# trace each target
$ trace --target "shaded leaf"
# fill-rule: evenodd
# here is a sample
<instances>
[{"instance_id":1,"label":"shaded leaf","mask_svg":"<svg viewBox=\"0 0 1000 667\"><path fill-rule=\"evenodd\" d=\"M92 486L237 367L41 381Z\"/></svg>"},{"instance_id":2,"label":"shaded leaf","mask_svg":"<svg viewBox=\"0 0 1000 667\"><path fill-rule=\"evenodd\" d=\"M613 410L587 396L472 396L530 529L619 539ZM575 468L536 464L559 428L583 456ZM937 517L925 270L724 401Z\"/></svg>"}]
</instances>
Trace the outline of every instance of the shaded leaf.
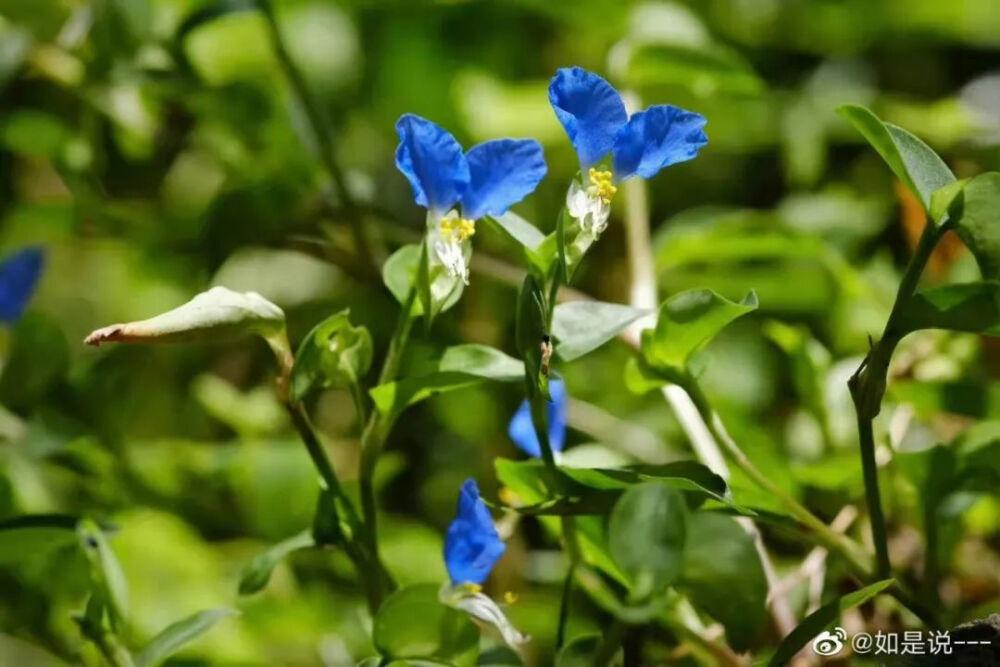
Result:
<instances>
[{"instance_id":1,"label":"shaded leaf","mask_svg":"<svg viewBox=\"0 0 1000 667\"><path fill-rule=\"evenodd\" d=\"M987 172L962 182L958 182L935 193L935 206L942 209L947 203L948 225L953 227L958 235L974 255L985 279L1000 279L1000 172Z\"/></svg>"},{"instance_id":2,"label":"shaded leaf","mask_svg":"<svg viewBox=\"0 0 1000 667\"><path fill-rule=\"evenodd\" d=\"M84 341L91 346L109 342L143 342L158 343L227 341L249 333L255 333L267 338L283 332L285 321L284 314L281 309L254 292L239 293L223 287L215 287L196 296L186 303L174 309L145 320L113 325L92 332Z\"/></svg>"},{"instance_id":3,"label":"shaded leaf","mask_svg":"<svg viewBox=\"0 0 1000 667\"><path fill-rule=\"evenodd\" d=\"M894 173L919 200L927 211L931 211L931 198L935 191L956 179L942 159L921 140L900 127L884 122L864 106L847 105L839 108L838 112L850 122L876 150Z\"/></svg>"},{"instance_id":4,"label":"shaded leaf","mask_svg":"<svg viewBox=\"0 0 1000 667\"><path fill-rule=\"evenodd\" d=\"M516 342L518 350L523 359L523 374L526 379L530 398L541 396L548 398L547 377L542 371L542 345L549 342L548 321L548 310L545 296L537 280L530 273L525 278L518 296L518 308L516 316Z\"/></svg>"},{"instance_id":5,"label":"shaded leaf","mask_svg":"<svg viewBox=\"0 0 1000 667\"><path fill-rule=\"evenodd\" d=\"M630 577L632 584L632 596L639 600L661 593L678 578L681 572L687 524L687 511L682 497L675 489L658 482L648 482L636 485L626 490L613 509L609 519L608 530L609 548L617 566Z\"/></svg>"},{"instance_id":6,"label":"shaded leaf","mask_svg":"<svg viewBox=\"0 0 1000 667\"><path fill-rule=\"evenodd\" d=\"M241 570L238 590L240 595L248 595L262 590L267 584L275 567L288 555L297 550L313 547L315 542L311 531L305 531L274 545L258 555Z\"/></svg>"},{"instance_id":7,"label":"shaded leaf","mask_svg":"<svg viewBox=\"0 0 1000 667\"><path fill-rule=\"evenodd\" d=\"M135 667L152 667L159 664L175 653L186 644L194 640L210 630L219 620L238 613L234 609L224 609L202 610L167 627L155 637L135 657Z\"/></svg>"},{"instance_id":8,"label":"shaded leaf","mask_svg":"<svg viewBox=\"0 0 1000 667\"><path fill-rule=\"evenodd\" d=\"M602 639L601 635L593 634L575 637L560 649L555 660L555 667L593 667L595 656ZM616 652L616 656L608 665L621 665L621 648Z\"/></svg>"},{"instance_id":9,"label":"shaded leaf","mask_svg":"<svg viewBox=\"0 0 1000 667\"><path fill-rule=\"evenodd\" d=\"M898 319L898 325L902 334L924 329L941 329L993 335L1000 335L1000 280L982 282L946 285L917 292L903 304Z\"/></svg>"},{"instance_id":10,"label":"shaded leaf","mask_svg":"<svg viewBox=\"0 0 1000 667\"><path fill-rule=\"evenodd\" d=\"M729 644L737 651L747 650L761 639L766 629L767 619L766 601L767 583L752 537L733 519L724 515L700 512L688 522L684 551L682 573L678 588L687 595L696 606L724 625Z\"/></svg>"},{"instance_id":11,"label":"shaded leaf","mask_svg":"<svg viewBox=\"0 0 1000 667\"><path fill-rule=\"evenodd\" d=\"M351 326L349 310L344 310L327 318L315 326L300 344L295 356L291 384L292 399L298 401L314 390L355 385L367 373L372 363L373 347L371 335L364 326Z\"/></svg>"},{"instance_id":12,"label":"shaded leaf","mask_svg":"<svg viewBox=\"0 0 1000 667\"><path fill-rule=\"evenodd\" d=\"M787 636L783 639L768 663L770 667L779 667L787 664L796 653L831 624L838 620L842 612L862 604L885 590L893 584L895 580L889 579L874 583L859 590L828 603L807 617Z\"/></svg>"},{"instance_id":13,"label":"shaded leaf","mask_svg":"<svg viewBox=\"0 0 1000 667\"><path fill-rule=\"evenodd\" d=\"M113 629L121 627L127 617L128 599L127 585L124 573L118 560L99 527L92 521L83 518L77 525L77 533L80 544L90 564L92 580L95 588L94 596L107 608Z\"/></svg>"},{"instance_id":14,"label":"shaded leaf","mask_svg":"<svg viewBox=\"0 0 1000 667\"><path fill-rule=\"evenodd\" d=\"M0 522L0 565L40 558L44 553L78 544L76 529L79 517L57 514L21 516Z\"/></svg>"},{"instance_id":15,"label":"shaded leaf","mask_svg":"<svg viewBox=\"0 0 1000 667\"><path fill-rule=\"evenodd\" d=\"M419 584L398 590L386 599L375 616L373 628L373 644L384 658L399 659L421 658L439 660L449 663L473 664L479 641L479 631L466 614L446 606L438 600L438 586L434 584Z\"/></svg>"},{"instance_id":16,"label":"shaded leaf","mask_svg":"<svg viewBox=\"0 0 1000 667\"><path fill-rule=\"evenodd\" d=\"M622 331L638 319L649 313L649 311L619 304L590 301L574 301L557 305L554 310L552 332L557 341L556 351L563 360L570 361L580 357L599 347Z\"/></svg>"}]
</instances>

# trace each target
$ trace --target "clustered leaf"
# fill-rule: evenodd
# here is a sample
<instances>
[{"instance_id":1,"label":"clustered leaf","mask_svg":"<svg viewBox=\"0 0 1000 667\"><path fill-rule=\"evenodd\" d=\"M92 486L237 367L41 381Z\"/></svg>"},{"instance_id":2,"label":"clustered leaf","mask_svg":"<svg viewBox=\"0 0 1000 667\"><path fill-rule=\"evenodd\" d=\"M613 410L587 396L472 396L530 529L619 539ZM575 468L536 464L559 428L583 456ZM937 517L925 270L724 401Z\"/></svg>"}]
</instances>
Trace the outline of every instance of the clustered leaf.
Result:
<instances>
[{"instance_id":1,"label":"clustered leaf","mask_svg":"<svg viewBox=\"0 0 1000 667\"><path fill-rule=\"evenodd\" d=\"M318 324L307 334L297 350L292 373L291 390L293 400L299 401L312 391L328 388L337 388L355 385L366 375L372 363L373 347L371 336L367 329L361 326L355 327L350 323L350 310L344 310L329 317Z\"/></svg>"}]
</instances>

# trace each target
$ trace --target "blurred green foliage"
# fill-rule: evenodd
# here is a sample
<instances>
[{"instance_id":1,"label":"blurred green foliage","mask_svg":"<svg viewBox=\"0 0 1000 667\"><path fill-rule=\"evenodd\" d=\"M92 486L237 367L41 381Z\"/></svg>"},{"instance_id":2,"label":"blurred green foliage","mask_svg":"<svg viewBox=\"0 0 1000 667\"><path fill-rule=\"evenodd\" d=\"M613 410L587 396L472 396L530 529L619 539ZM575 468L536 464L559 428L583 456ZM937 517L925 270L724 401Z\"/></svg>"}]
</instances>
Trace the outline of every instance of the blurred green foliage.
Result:
<instances>
[{"instance_id":1,"label":"blurred green foliage","mask_svg":"<svg viewBox=\"0 0 1000 667\"><path fill-rule=\"evenodd\" d=\"M245 0L0 0L0 246L5 254L32 242L47 248L48 268L27 316L1 335L0 520L26 514L90 515L106 525L130 594L125 640L141 646L170 624L203 609L238 608L169 665L348 665L374 653L364 601L348 559L335 551L291 550L258 594L239 597L242 572L264 550L309 528L317 498L316 475L272 390L275 368L267 346L255 338L228 346L83 348L84 334L109 322L137 320L171 309L212 285L255 291L284 308L295 345L322 319L345 308L372 333L376 359L383 355L399 305L355 247L349 222L356 204L379 259L418 236L423 220L393 162L393 122L404 112L417 112L450 129L465 145L500 136L534 136L545 146L550 176L517 212L550 232L577 162L547 102L546 83L557 67L578 64L602 73L642 103L673 103L707 115L710 143L697 160L672 169L649 183L658 285L663 295L702 286L734 299L755 288L761 307L712 342L701 382L758 468L828 521L846 504L864 505L854 415L845 382L886 320L900 272L923 221L921 208L834 109L845 103L865 104L932 144L960 179L1000 168L1000 14L991 0L576 2L529 0L426 2L284 0L274 5L291 56L335 129L334 144L352 198L339 197L320 158L320 145L284 76L261 13ZM960 436L973 420L1000 421L997 343L969 334L925 330L907 338L896 355L886 408L876 424L894 562L909 579L925 567L919 532L939 524L933 557L937 589L955 623L998 610L1000 561L995 429ZM462 478L474 476L492 498L493 460L516 455L505 428L523 390L520 382L483 384L461 377L461 387L407 411L379 465L382 554L401 584L445 581L440 544ZM101 663L72 620L87 598L89 563L79 549L56 539L0 549L0 664ZM631 352L616 342L561 368L572 394L568 461L661 463L690 458L688 443L661 396L629 394L621 371ZM514 353L518 259L504 235L483 224L471 284L458 304L437 319L433 337L418 328L404 366L414 374L449 374L435 364L446 346L481 342ZM491 581L492 592L516 591L521 600L507 609L515 625L535 638L527 650L532 664L551 664L563 565L543 519L525 518ZM359 428L348 389L316 392L308 406L350 494L354 492ZM575 287L605 301L628 302L629 272L619 203L610 228L579 268ZM933 257L926 279L930 285L977 276L973 254L946 242ZM780 574L792 573L810 549L778 526L765 528ZM714 575L706 557L689 575L689 595L729 628L739 620L698 583ZM569 637L601 631L607 616L583 593L575 595ZM756 617L730 642L765 652L777 639ZM768 508L735 470L731 485L748 506ZM800 617L810 604L807 582L795 580L790 596ZM877 622L906 627L911 617L879 606ZM837 595L845 574L831 561L826 593ZM750 545L734 537L725 558L745 559ZM757 579L732 583L734 595L754 597ZM653 639L669 647L679 639L659 630ZM698 546L713 555L712 532Z\"/></svg>"}]
</instances>

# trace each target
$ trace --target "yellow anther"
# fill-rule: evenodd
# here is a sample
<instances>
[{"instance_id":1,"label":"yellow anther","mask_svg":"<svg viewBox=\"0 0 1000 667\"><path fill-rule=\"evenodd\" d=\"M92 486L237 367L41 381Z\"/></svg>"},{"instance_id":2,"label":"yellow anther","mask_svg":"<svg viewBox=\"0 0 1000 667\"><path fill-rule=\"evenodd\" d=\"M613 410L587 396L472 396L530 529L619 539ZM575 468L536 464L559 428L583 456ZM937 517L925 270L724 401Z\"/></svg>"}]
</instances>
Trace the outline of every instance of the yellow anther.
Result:
<instances>
[{"instance_id":1,"label":"yellow anther","mask_svg":"<svg viewBox=\"0 0 1000 667\"><path fill-rule=\"evenodd\" d=\"M505 504L509 506L516 506L519 502L518 496L508 487L504 486L498 490L498 498Z\"/></svg>"},{"instance_id":2,"label":"yellow anther","mask_svg":"<svg viewBox=\"0 0 1000 667\"><path fill-rule=\"evenodd\" d=\"M475 594L481 592L482 586L470 582L466 582L461 584L463 592L471 594Z\"/></svg>"},{"instance_id":3,"label":"yellow anther","mask_svg":"<svg viewBox=\"0 0 1000 667\"><path fill-rule=\"evenodd\" d=\"M588 189L588 193L592 196L600 197L608 205L617 192L617 188L612 184L612 173L609 171L601 170L591 167L588 172L588 175L591 185Z\"/></svg>"},{"instance_id":4,"label":"yellow anther","mask_svg":"<svg viewBox=\"0 0 1000 667\"><path fill-rule=\"evenodd\" d=\"M460 242L464 241L471 237L475 234L475 224L474 220L462 218L442 218L440 225L440 234L443 238Z\"/></svg>"},{"instance_id":5,"label":"yellow anther","mask_svg":"<svg viewBox=\"0 0 1000 667\"><path fill-rule=\"evenodd\" d=\"M512 591L506 591L504 594L504 599L507 604L512 605L518 602L519 598L518 594Z\"/></svg>"}]
</instances>

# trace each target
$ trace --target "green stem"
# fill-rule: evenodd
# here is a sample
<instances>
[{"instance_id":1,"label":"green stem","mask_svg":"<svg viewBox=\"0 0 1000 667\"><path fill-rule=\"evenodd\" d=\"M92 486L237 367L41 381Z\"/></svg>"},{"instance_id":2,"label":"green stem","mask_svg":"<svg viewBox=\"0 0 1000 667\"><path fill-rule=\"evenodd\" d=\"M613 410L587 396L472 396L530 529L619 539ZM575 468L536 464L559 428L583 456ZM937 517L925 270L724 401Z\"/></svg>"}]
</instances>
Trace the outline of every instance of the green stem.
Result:
<instances>
[{"instance_id":1,"label":"green stem","mask_svg":"<svg viewBox=\"0 0 1000 667\"><path fill-rule=\"evenodd\" d=\"M134 667L134 662L130 653L118 640L116 636L109 632L99 632L90 637L102 654L107 662L113 667Z\"/></svg>"},{"instance_id":2,"label":"green stem","mask_svg":"<svg viewBox=\"0 0 1000 667\"><path fill-rule=\"evenodd\" d=\"M363 517L367 542L367 549L382 573L385 585L391 591L396 585L383 565L379 555L377 532L377 507L374 480L375 469L386 438L392 425L391 418L376 409L371 411L362 434L361 443L361 457L359 473L359 482ZM396 378L414 321L413 310L416 298L416 289L411 289L401 312L391 339L379 377L378 384L384 384L392 381Z\"/></svg>"},{"instance_id":3,"label":"green stem","mask_svg":"<svg viewBox=\"0 0 1000 667\"><path fill-rule=\"evenodd\" d=\"M880 496L873 430L873 421L880 411L888 380L889 365L895 349L905 332L898 330L898 319L906 304L914 293L927 262L941 235L940 230L928 220L917 246L900 282L894 303L880 340L873 345L865 359L848 383L856 411L859 437L859 448L863 469L867 504L876 556L876 577L886 578L892 573L888 551L885 520Z\"/></svg>"},{"instance_id":4,"label":"green stem","mask_svg":"<svg viewBox=\"0 0 1000 667\"><path fill-rule=\"evenodd\" d=\"M575 574L575 563L571 563L568 569L561 594L558 624L556 638L556 650L564 646L569 617L569 606L573 588L573 581Z\"/></svg>"},{"instance_id":5,"label":"green stem","mask_svg":"<svg viewBox=\"0 0 1000 667\"><path fill-rule=\"evenodd\" d=\"M600 642L595 652L593 662L594 667L604 667L610 664L621 645L627 631L627 625L619 619L615 619L609 629L604 633Z\"/></svg>"},{"instance_id":6,"label":"green stem","mask_svg":"<svg viewBox=\"0 0 1000 667\"><path fill-rule=\"evenodd\" d=\"M349 190L345 175L337 160L332 131L328 119L321 106L312 92L307 81L291 57L277 22L271 0L257 0L258 7L264 16L273 45L276 58L291 87L293 93L305 113L306 118L317 142L320 161L337 189L341 206L345 209L351 228L357 250L364 258L368 267L374 270L376 265L360 211Z\"/></svg>"},{"instance_id":7,"label":"green stem","mask_svg":"<svg viewBox=\"0 0 1000 667\"><path fill-rule=\"evenodd\" d=\"M833 530L784 490L775 484L772 479L757 468L733 439L725 428L719 416L711 406L697 381L693 378L688 378L684 387L690 396L713 437L729 455L732 460L754 483L777 499L795 519L805 526L816 537L817 541L828 549L842 555L856 572L864 579L871 577L871 565L868 560L851 540Z\"/></svg>"}]
</instances>

